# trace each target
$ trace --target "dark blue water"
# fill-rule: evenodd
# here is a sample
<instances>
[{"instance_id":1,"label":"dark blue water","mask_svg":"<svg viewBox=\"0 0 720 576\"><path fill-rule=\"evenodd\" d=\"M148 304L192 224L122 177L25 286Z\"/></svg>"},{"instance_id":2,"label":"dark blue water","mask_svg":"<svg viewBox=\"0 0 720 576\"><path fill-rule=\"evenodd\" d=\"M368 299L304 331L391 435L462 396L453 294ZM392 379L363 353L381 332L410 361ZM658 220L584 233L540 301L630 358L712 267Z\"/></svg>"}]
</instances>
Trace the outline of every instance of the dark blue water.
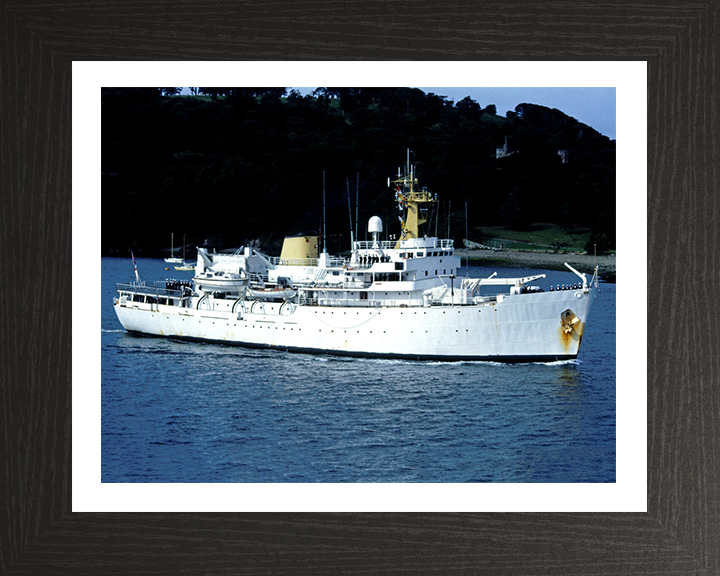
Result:
<instances>
[{"instance_id":1,"label":"dark blue water","mask_svg":"<svg viewBox=\"0 0 720 576\"><path fill-rule=\"evenodd\" d=\"M112 309L115 282L131 281L134 277L130 259L102 259L102 482L300 482L436 482L595 483L616 482L616 437L615 284L602 284L584 335L578 361L524 364L422 362L358 359L264 351L130 335L123 330ZM141 279L190 278L193 273L168 270L162 260L136 259ZM511 276L543 272L549 276L539 286L576 282L573 273L515 269L499 274ZM495 269L471 268L471 276L487 276Z\"/></svg>"}]
</instances>

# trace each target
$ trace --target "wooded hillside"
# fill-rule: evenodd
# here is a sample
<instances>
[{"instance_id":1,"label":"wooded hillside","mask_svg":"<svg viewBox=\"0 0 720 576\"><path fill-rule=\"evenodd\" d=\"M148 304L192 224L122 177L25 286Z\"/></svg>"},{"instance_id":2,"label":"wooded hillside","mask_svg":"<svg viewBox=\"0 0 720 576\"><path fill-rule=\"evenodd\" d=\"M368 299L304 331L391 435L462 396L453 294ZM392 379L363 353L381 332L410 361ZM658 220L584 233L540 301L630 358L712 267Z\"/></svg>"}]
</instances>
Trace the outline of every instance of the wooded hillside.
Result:
<instances>
[{"instance_id":1,"label":"wooded hillside","mask_svg":"<svg viewBox=\"0 0 720 576\"><path fill-rule=\"evenodd\" d=\"M491 103L478 103L468 98L454 103L440 96L408 88L323 88L308 96L275 88L262 89L200 88L207 96L166 95L174 89L106 89L102 90L102 251L103 255L154 254L169 247L171 231L177 248L185 235L188 248L205 245L219 250L258 241L267 249L275 248L282 237L308 230L321 231L323 178L325 172L328 251L349 250L348 187L350 192L354 222L356 185L359 181L359 238L364 240L367 221L372 214L381 216L389 233L398 233L397 212L386 178L396 175L409 147L421 186L438 193L440 201L429 225L428 235L451 236L460 247L465 236L465 205L467 201L470 240L481 226L503 225L522 230L537 222L553 223L568 229L581 225L592 229L591 240L600 251L615 248L615 142L558 110L524 103L500 117ZM496 158L496 150L506 144L505 157ZM567 163L563 163L559 150L567 150Z\"/></svg>"}]
</instances>

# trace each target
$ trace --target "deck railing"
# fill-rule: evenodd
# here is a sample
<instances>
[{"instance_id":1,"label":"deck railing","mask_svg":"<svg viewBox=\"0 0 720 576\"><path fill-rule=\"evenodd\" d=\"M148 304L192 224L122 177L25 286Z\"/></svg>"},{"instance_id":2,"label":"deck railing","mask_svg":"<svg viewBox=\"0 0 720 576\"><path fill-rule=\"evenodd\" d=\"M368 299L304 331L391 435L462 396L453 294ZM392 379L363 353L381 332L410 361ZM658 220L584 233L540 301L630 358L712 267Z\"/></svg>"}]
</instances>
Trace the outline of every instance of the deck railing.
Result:
<instances>
[{"instance_id":1,"label":"deck railing","mask_svg":"<svg viewBox=\"0 0 720 576\"><path fill-rule=\"evenodd\" d=\"M314 267L318 265L318 258L291 258L267 257L267 260L272 264L276 266L282 265L287 266ZM328 267L340 267L347 262L342 258L328 258Z\"/></svg>"},{"instance_id":2,"label":"deck railing","mask_svg":"<svg viewBox=\"0 0 720 576\"><path fill-rule=\"evenodd\" d=\"M121 283L116 284L116 291L131 294L148 295L158 297L158 296L177 299L183 297L183 290L169 289L164 281L157 281L155 282L144 282L140 284L134 283L127 284Z\"/></svg>"},{"instance_id":3,"label":"deck railing","mask_svg":"<svg viewBox=\"0 0 720 576\"><path fill-rule=\"evenodd\" d=\"M308 267L317 266L318 260L317 258L293 258L267 257L267 260L274 265L299 266L304 266Z\"/></svg>"},{"instance_id":4,"label":"deck railing","mask_svg":"<svg viewBox=\"0 0 720 576\"><path fill-rule=\"evenodd\" d=\"M418 249L422 248L447 250L453 248L455 242L451 239L425 238L420 238L403 241L402 245L402 249ZM357 249L365 250L380 249L382 250L395 249L397 245L397 241L381 241L376 243L372 241L357 241L355 244Z\"/></svg>"}]
</instances>

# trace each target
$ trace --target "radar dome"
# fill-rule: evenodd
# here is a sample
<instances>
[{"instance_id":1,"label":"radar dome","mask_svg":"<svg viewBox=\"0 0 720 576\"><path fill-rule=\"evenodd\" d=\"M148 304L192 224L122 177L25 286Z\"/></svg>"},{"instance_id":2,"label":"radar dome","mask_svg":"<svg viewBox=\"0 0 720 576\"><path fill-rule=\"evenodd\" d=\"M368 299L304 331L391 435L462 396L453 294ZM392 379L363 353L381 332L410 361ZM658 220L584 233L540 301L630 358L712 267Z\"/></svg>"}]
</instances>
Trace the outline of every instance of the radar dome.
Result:
<instances>
[{"instance_id":1,"label":"radar dome","mask_svg":"<svg viewBox=\"0 0 720 576\"><path fill-rule=\"evenodd\" d=\"M381 218L377 216L374 216L369 219L368 226L368 232L373 233L382 233L383 227Z\"/></svg>"}]
</instances>

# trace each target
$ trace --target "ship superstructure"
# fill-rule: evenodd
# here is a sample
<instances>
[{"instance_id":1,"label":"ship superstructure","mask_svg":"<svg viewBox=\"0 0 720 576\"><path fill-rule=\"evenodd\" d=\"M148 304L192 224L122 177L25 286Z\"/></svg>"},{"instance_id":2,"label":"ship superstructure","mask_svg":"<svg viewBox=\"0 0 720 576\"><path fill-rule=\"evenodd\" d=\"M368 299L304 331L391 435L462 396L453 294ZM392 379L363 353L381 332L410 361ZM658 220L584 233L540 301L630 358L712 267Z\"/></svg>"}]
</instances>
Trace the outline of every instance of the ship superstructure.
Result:
<instances>
[{"instance_id":1,"label":"ship superstructure","mask_svg":"<svg viewBox=\"0 0 720 576\"><path fill-rule=\"evenodd\" d=\"M471 278L458 276L460 265L452 240L420 236L420 226L427 220L426 209L438 200L436 194L418 188L413 168L410 163L391 185L399 209L401 230L398 240L382 240L383 226L380 217L371 217L367 226L373 240L353 242L350 256L333 258L324 250L318 254L318 236L312 232L286 239L281 257L271 257L246 246L233 254L211 254L199 247L195 276L191 285L177 286L169 282L118 284L114 306L121 323L129 332L292 351L376 357L453 360L543 361L576 358L597 288L597 269L591 279L570 267L580 281L566 290L543 291L532 283L545 274L514 278Z\"/></svg>"}]
</instances>

